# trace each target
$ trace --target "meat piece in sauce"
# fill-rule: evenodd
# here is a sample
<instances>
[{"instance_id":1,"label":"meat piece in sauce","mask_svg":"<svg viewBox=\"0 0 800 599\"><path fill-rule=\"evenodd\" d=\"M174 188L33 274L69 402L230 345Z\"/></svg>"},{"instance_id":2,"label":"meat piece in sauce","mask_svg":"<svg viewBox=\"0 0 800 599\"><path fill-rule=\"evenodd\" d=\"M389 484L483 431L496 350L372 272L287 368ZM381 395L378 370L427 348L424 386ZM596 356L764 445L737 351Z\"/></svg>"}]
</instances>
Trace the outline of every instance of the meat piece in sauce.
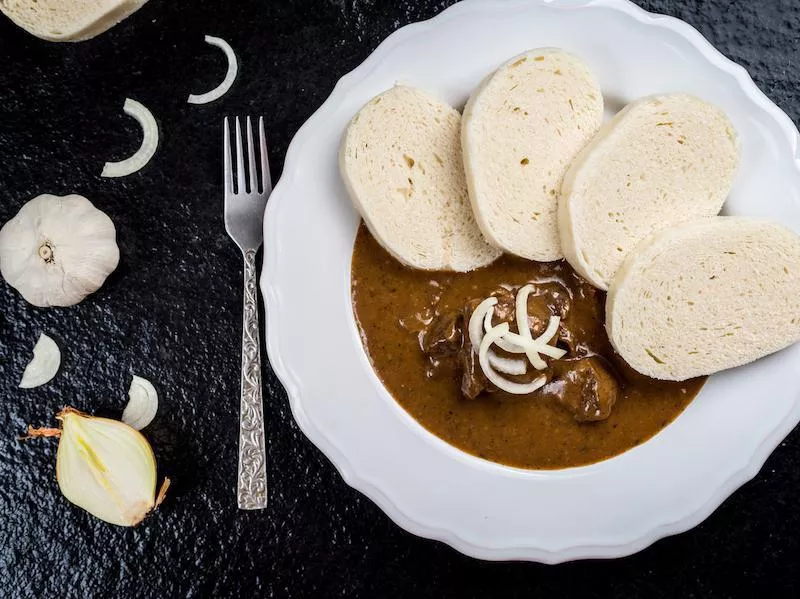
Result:
<instances>
[{"instance_id":1,"label":"meat piece in sauce","mask_svg":"<svg viewBox=\"0 0 800 599\"><path fill-rule=\"evenodd\" d=\"M537 316L541 319L548 321L551 316L557 316L563 319L568 316L570 309L570 299L568 290L562 284L554 282L548 282L546 283L534 283L534 289L530 294L528 298L528 310L529 316Z\"/></svg>"},{"instance_id":2,"label":"meat piece in sauce","mask_svg":"<svg viewBox=\"0 0 800 599\"><path fill-rule=\"evenodd\" d=\"M598 356L592 356L573 360L559 360L551 363L554 379L542 390L543 394L552 397L572 414L577 422L592 422L607 419L620 394L620 386L617 379L603 359Z\"/></svg>"},{"instance_id":3,"label":"meat piece in sauce","mask_svg":"<svg viewBox=\"0 0 800 599\"><path fill-rule=\"evenodd\" d=\"M553 282L534 283L534 290L528 295L528 326L534 337L543 333L547 327L551 316L559 316L562 320L567 317L570 307L569 292L563 285ZM498 301L494 308L492 324L496 325L505 322L509 323L515 332L519 331L516 322L516 290L512 292L504 287L500 287L491 293ZM466 306L464 316L467 324L473 310L482 300L471 300Z\"/></svg>"},{"instance_id":4,"label":"meat piece in sauce","mask_svg":"<svg viewBox=\"0 0 800 599\"><path fill-rule=\"evenodd\" d=\"M482 393L490 390L490 384L479 364L477 350L473 351L469 338L468 328L470 320L474 311L481 302L481 298L467 301L460 316L464 332L462 336L463 340L460 356L460 365L462 373L461 386L462 395L469 399L475 399ZM514 312L514 296L508 290L501 289L495 294L499 301L495 306L495 317L499 322L512 316Z\"/></svg>"},{"instance_id":5,"label":"meat piece in sauce","mask_svg":"<svg viewBox=\"0 0 800 599\"><path fill-rule=\"evenodd\" d=\"M458 313L447 313L434 319L420 337L420 343L423 353L432 358L441 358L454 355L461 351L463 343L462 315Z\"/></svg>"},{"instance_id":6,"label":"meat piece in sauce","mask_svg":"<svg viewBox=\"0 0 800 599\"><path fill-rule=\"evenodd\" d=\"M571 413L577 422L591 422L608 418L620 392L620 385L610 366L601 357L592 355L580 340L583 332L582 322L570 323L570 298L567 290L559 283L543 283L537 285L528 300L529 325L533 336L542 334L552 316L559 316L563 322L559 330L559 339L576 359L551 361L547 370L537 372L530 369L531 375L547 375L549 382L537 395L550 396ZM478 362L477 352L472 350L466 329L474 310L482 300L475 299L468 302L461 313L446 313L435 318L422 337L421 346L426 355L435 360L446 356L457 356L461 373L461 391L466 398L474 399L483 393L496 391L482 371ZM494 308L493 324L508 322L515 327L515 293L500 287L492 294L499 300Z\"/></svg>"},{"instance_id":7,"label":"meat piece in sauce","mask_svg":"<svg viewBox=\"0 0 800 599\"><path fill-rule=\"evenodd\" d=\"M489 390L490 385L479 364L477 354L468 349L460 353L462 374L461 385L461 390L463 395L469 399L475 399L483 392ZM466 344L469 349L469 343L467 340Z\"/></svg>"},{"instance_id":8,"label":"meat piece in sauce","mask_svg":"<svg viewBox=\"0 0 800 599\"><path fill-rule=\"evenodd\" d=\"M467 302L461 313L447 313L437 316L422 335L420 343L422 350L436 366L438 360L458 354L459 366L462 374L461 387L462 393L466 398L474 399L484 392L494 392L495 390L482 371L478 362L477 351L472 350L467 331L468 324L476 307L481 303L482 299L474 299ZM528 303L529 325L534 336L541 334L545 329L552 315L557 315L563 318L569 311L569 297L566 289L555 283L546 283L539 285L529 296ZM508 321L516 330L515 315L516 294L502 286L490 294L497 298L493 314L493 325ZM543 373L537 373L531 370L531 375L538 376Z\"/></svg>"},{"instance_id":9,"label":"meat piece in sauce","mask_svg":"<svg viewBox=\"0 0 800 599\"><path fill-rule=\"evenodd\" d=\"M572 312L566 319L559 328L559 336L558 345L568 350L570 356L579 357L585 357L595 354L605 355L608 345L607 339L604 335L600 340L596 338L597 323L602 322L604 317L603 310L604 303L603 298L598 296L598 290L582 281L575 283L576 288L575 292L579 297L583 309Z\"/></svg>"},{"instance_id":10,"label":"meat piece in sauce","mask_svg":"<svg viewBox=\"0 0 800 599\"><path fill-rule=\"evenodd\" d=\"M505 322L513 323L515 316L515 295L510 291L501 286L490 294L497 298L497 302L493 307L493 314L492 323L495 325ZM464 321L467 326L475 308L481 303L482 299L474 299L467 302L463 310Z\"/></svg>"}]
</instances>

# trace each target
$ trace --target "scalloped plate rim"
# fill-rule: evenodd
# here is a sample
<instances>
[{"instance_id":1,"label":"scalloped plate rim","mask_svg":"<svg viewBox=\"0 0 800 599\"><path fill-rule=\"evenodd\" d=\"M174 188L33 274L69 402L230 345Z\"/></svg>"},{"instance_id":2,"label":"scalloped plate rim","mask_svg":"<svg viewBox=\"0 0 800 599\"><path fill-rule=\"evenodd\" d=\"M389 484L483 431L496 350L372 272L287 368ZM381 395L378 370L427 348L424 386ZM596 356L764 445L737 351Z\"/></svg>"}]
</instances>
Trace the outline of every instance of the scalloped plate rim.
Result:
<instances>
[{"instance_id":1,"label":"scalloped plate rim","mask_svg":"<svg viewBox=\"0 0 800 599\"><path fill-rule=\"evenodd\" d=\"M623 557L640 551L662 538L689 530L703 521L726 499L740 487L756 476L771 453L800 421L800 407L796 401L792 409L762 441L747 464L733 472L700 507L676 520L656 525L649 533L626 542L603 544L575 544L552 551L530 546L485 547L466 541L455 532L420 522L402 511L380 488L380 484L356 473L348 459L337 447L307 416L300 399L300 384L280 352L278 308L281 302L280 292L270 281L271 265L279 253L279 236L269 230L284 199L284 191L299 174L298 158L304 145L310 141L309 130L334 107L338 96L346 93L379 66L381 57L402 43L455 17L502 3L495 1L463 0L428 20L409 24L392 33L357 67L339 79L328 98L299 129L288 147L283 174L267 205L265 217L265 240L269 239L275 251L265 252L261 286L266 306L267 353L274 372L286 390L293 416L304 435L328 458L347 484L367 496L399 526L415 535L444 542L464 554L486 560L525 560L551 564L580 559ZM713 66L733 76L742 91L777 123L785 135L799 172L800 166L797 156L800 134L791 119L756 86L745 68L729 59L707 41L697 29L678 18L649 12L627 0L535 0L529 3L575 8L601 7L626 13L643 24L670 29L688 41ZM520 6L527 3L518 0L502 4L506 7Z\"/></svg>"}]
</instances>

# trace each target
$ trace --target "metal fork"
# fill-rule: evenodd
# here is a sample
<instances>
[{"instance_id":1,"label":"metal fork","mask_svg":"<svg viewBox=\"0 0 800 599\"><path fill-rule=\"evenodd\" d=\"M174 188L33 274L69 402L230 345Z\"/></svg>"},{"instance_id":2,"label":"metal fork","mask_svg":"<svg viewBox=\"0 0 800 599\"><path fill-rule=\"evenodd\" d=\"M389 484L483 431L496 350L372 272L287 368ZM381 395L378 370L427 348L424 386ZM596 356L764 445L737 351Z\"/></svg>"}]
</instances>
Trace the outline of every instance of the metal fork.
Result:
<instances>
[{"instance_id":1,"label":"metal fork","mask_svg":"<svg viewBox=\"0 0 800 599\"><path fill-rule=\"evenodd\" d=\"M266 456L262 389L256 269L256 254L263 241L263 217L266 203L272 189L268 160L263 117L259 119L260 192L250 116L246 120L248 173L246 177L245 158L243 154L243 140L239 118L235 117L236 147L235 178L233 166L231 140L228 116L224 120L224 215L226 230L242 252L244 260L244 301L238 473L237 484L237 500L239 509L261 509L267 506Z\"/></svg>"}]
</instances>

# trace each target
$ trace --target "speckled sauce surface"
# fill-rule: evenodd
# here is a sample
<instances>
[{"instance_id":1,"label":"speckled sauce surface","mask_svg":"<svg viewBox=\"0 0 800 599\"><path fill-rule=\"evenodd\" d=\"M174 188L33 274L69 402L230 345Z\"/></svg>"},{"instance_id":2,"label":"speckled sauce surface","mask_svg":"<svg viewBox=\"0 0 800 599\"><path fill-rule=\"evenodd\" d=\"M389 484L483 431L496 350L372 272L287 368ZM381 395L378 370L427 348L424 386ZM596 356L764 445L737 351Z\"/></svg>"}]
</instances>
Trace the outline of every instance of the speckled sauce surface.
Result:
<instances>
[{"instance_id":1,"label":"speckled sauce surface","mask_svg":"<svg viewBox=\"0 0 800 599\"><path fill-rule=\"evenodd\" d=\"M369 0L289 0L285 2L152 0L133 17L95 40L79 44L49 44L31 37L0 17L0 221L5 222L29 199L40 193L82 193L111 216L117 227L122 263L100 292L74 308L44 310L30 307L6 283L0 283L0 597L409 597L793 596L800 587L800 509L800 436L795 432L780 445L755 480L744 486L699 527L625 559L547 567L534 564L484 563L462 556L446 546L404 533L368 500L350 488L293 423L284 391L266 364L264 370L271 506L266 511L246 513L236 510L235 490L241 312L241 258L223 230L218 124L225 113L267 115L273 175L277 180L290 138L330 93L338 78L359 64L388 34L405 24L435 15L450 2L377 2ZM161 411L147 431L163 473L174 479L168 500L156 514L136 529L113 528L72 507L60 495L55 480L55 442L16 440L28 424L53 425L53 414L65 404L101 415L120 416L132 373L152 379L161 395ZM800 112L800 4L793 0L652 0L639 3L647 9L680 17L697 27L721 52L747 67L759 86L798 123ZM138 146L138 126L120 111L125 97L137 99L153 111L162 129L162 143L152 163L141 173L118 181L99 178L104 161L124 158ZM36 390L17 390L18 379L40 332L51 334L64 351L61 373L49 384ZM217 85L225 66L221 53L202 42L204 33L229 39L241 59L240 78L225 100L205 107L188 106L186 97Z\"/></svg>"}]
</instances>

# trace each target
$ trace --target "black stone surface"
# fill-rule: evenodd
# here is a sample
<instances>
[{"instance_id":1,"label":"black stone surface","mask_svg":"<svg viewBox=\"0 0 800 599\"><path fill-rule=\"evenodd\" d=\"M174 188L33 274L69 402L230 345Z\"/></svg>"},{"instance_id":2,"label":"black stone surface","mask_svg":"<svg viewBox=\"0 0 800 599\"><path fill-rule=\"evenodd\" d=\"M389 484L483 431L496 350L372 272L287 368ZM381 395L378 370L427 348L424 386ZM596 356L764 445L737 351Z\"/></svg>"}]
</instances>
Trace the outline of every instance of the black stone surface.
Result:
<instances>
[{"instance_id":1,"label":"black stone surface","mask_svg":"<svg viewBox=\"0 0 800 599\"><path fill-rule=\"evenodd\" d=\"M248 0L151 0L139 13L102 36L82 44L53 44L34 39L0 17L0 223L13 216L22 204L39 193L83 193L117 224L122 263L100 292L73 308L44 310L31 307L3 282L0 290L0 597L502 597L669 597L798 596L800 516L796 495L800 478L800 436L795 432L777 449L760 474L693 531L661 541L632 558L555 566L474 561L439 543L413 537L397 527L368 500L350 488L294 425L283 390L265 365L271 505L267 511L248 513L237 511L234 497L240 328L241 258L223 230L218 123L224 113L259 113L268 116L273 175L278 178L289 139L330 93L338 78L359 64L388 34L404 24L435 15L451 2L376 2L372 0L291 0L271 3ZM16 440L28 424L53 424L53 413L66 403L97 414L119 416L132 372L155 380L163 401L157 418L147 430L162 470L175 483L164 507L137 529L116 528L93 519L61 498L54 478L55 442ZM640 2L647 9L674 15L694 25L726 55L746 66L760 87L796 121L800 118L800 4L796 1L652 0ZM138 145L137 125L120 112L126 95L144 102L159 119L163 137L158 155L142 173L123 179L100 179L103 161L125 157ZM65 351L61 373L51 384L28 392L15 388L34 342L42 330L52 335ZM186 105L186 96L215 86L225 65L221 55L201 41L206 32L231 40L243 64L237 84L223 101L202 108Z\"/></svg>"}]
</instances>

